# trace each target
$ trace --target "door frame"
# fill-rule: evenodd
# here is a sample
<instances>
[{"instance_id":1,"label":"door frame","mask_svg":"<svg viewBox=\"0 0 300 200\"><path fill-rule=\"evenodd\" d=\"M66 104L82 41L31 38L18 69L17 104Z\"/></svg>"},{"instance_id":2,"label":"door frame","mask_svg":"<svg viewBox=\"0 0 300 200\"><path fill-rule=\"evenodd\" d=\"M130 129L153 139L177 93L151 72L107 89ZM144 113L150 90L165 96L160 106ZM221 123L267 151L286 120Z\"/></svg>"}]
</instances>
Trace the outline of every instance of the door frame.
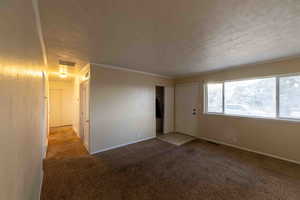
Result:
<instances>
[{"instance_id":1,"label":"door frame","mask_svg":"<svg viewBox=\"0 0 300 200\"><path fill-rule=\"evenodd\" d=\"M86 123L86 119L83 119L83 111L87 112L85 116L88 116L88 122L90 118L89 114L90 114L89 110L90 104L89 98L90 100L89 91L89 80L85 80L79 83L79 136L81 139L84 145L87 149L89 152L90 140L90 134L89 134L87 139L88 139L87 143L88 145L86 147L84 123ZM87 98L85 100L86 102L86 108L83 108L83 98ZM83 97L83 89L85 86L85 97ZM89 130L90 128L90 123L88 128Z\"/></svg>"}]
</instances>

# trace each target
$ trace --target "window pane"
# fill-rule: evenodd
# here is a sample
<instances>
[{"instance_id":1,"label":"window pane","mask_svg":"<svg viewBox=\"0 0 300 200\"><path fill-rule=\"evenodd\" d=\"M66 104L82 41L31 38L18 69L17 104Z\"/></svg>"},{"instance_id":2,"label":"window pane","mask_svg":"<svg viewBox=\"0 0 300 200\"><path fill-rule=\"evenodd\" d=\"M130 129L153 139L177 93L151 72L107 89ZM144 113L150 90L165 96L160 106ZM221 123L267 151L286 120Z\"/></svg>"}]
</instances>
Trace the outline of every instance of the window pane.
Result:
<instances>
[{"instance_id":1,"label":"window pane","mask_svg":"<svg viewBox=\"0 0 300 200\"><path fill-rule=\"evenodd\" d=\"M266 78L262 79L258 79L248 80L239 81L225 82L225 114L240 115L254 116L267 117L276 117L276 78Z\"/></svg>"},{"instance_id":2,"label":"window pane","mask_svg":"<svg viewBox=\"0 0 300 200\"><path fill-rule=\"evenodd\" d=\"M300 118L300 76L294 76L292 77L284 77L280 78L280 117L285 118Z\"/></svg>"},{"instance_id":3,"label":"window pane","mask_svg":"<svg viewBox=\"0 0 300 200\"><path fill-rule=\"evenodd\" d=\"M207 112L218 113L222 113L223 111L223 84L221 83L217 83L213 84L207 84Z\"/></svg>"}]
</instances>

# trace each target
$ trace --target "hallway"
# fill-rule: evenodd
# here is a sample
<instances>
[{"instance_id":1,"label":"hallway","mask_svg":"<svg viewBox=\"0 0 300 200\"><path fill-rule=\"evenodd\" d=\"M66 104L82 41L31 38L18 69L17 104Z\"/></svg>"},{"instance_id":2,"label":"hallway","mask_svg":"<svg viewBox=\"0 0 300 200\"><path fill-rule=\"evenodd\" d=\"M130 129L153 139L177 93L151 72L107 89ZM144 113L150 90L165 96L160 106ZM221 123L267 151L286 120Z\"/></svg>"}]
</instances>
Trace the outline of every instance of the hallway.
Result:
<instances>
[{"instance_id":1,"label":"hallway","mask_svg":"<svg viewBox=\"0 0 300 200\"><path fill-rule=\"evenodd\" d=\"M63 126L65 127L50 128L50 134L48 138L48 147L46 159L57 159L70 158L88 155L88 153L82 142L78 136L75 133L72 128L72 126Z\"/></svg>"},{"instance_id":2,"label":"hallway","mask_svg":"<svg viewBox=\"0 0 300 200\"><path fill-rule=\"evenodd\" d=\"M41 197L42 200L57 199L73 199L70 196L73 190L72 187L73 184L79 184L77 178L81 173L84 173L84 170L89 168L94 162L93 158L89 154L83 144L81 140L76 134L73 130L72 126L63 126L65 127L51 128L50 133L48 137L48 148L46 158L43 163L44 173L43 183ZM70 182L67 184L65 183Z\"/></svg>"}]
</instances>

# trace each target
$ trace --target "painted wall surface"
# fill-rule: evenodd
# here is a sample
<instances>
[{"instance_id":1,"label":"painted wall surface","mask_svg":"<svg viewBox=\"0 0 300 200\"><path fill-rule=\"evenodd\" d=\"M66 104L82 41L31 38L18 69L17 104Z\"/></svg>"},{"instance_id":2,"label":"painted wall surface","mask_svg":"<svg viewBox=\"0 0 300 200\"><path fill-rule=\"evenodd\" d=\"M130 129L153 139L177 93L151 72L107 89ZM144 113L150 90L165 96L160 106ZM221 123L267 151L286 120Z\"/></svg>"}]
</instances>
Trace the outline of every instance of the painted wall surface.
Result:
<instances>
[{"instance_id":1,"label":"painted wall surface","mask_svg":"<svg viewBox=\"0 0 300 200\"><path fill-rule=\"evenodd\" d=\"M272 63L261 64L249 67L244 67L221 71L219 72L213 72L193 77L180 79L176 80L176 85L191 82L198 82L200 85L200 94L199 103L200 113L198 117L199 119L199 124L198 137L202 137L214 140L260 152L269 154L300 162L300 147L299 143L300 139L300 123L296 122L267 119L258 119L250 118L203 114L203 97L204 99L203 83L210 81L215 81L230 80L263 76L277 75L282 74L296 73L300 72L300 58L291 60Z\"/></svg>"},{"instance_id":2,"label":"painted wall surface","mask_svg":"<svg viewBox=\"0 0 300 200\"><path fill-rule=\"evenodd\" d=\"M30 200L39 199L40 186L42 175L42 162L43 146L42 142L44 106L44 95L42 73L33 74L32 70L27 73L28 68L23 68L19 67L13 72L9 72L11 69L0 66L0 107L1 113L0 118L1 124L0 131L1 135L0 146L0 199L21 200Z\"/></svg>"},{"instance_id":3,"label":"painted wall surface","mask_svg":"<svg viewBox=\"0 0 300 200\"><path fill-rule=\"evenodd\" d=\"M62 91L61 92L61 107L62 112L58 113L58 114L62 115L58 117L62 120L60 120L59 126L69 125L73 125L74 117L74 107L75 102L74 89L74 81L65 81L61 80L63 81L51 81L49 82L50 90L50 99L51 99L56 97L51 97L51 91L56 90ZM50 113L51 111L51 107L52 105L50 103ZM54 125L50 123L50 127ZM56 102L59 101L58 99ZM50 121L52 120L51 118Z\"/></svg>"},{"instance_id":4,"label":"painted wall surface","mask_svg":"<svg viewBox=\"0 0 300 200\"><path fill-rule=\"evenodd\" d=\"M132 72L115 69L104 68L100 66L92 65L91 68L90 91L90 130L91 152L96 152L108 148L148 138L155 137L155 85L173 86L173 81L168 79Z\"/></svg>"},{"instance_id":5,"label":"painted wall surface","mask_svg":"<svg viewBox=\"0 0 300 200\"><path fill-rule=\"evenodd\" d=\"M47 72L44 72L44 131L42 135L43 147L43 158L46 158L47 151L48 145L48 136L50 132L50 123L49 118L50 114L49 109L50 111L49 100L49 76Z\"/></svg>"},{"instance_id":6,"label":"painted wall surface","mask_svg":"<svg viewBox=\"0 0 300 200\"><path fill-rule=\"evenodd\" d=\"M0 25L1 29L0 38L0 124L0 134L1 138L0 143L0 200L38 200L40 195L40 189L42 181L42 176L43 132L45 132L44 115L44 82L42 72L44 64L42 47L37 28L35 15L32 1L6 0L0 2Z\"/></svg>"}]
</instances>

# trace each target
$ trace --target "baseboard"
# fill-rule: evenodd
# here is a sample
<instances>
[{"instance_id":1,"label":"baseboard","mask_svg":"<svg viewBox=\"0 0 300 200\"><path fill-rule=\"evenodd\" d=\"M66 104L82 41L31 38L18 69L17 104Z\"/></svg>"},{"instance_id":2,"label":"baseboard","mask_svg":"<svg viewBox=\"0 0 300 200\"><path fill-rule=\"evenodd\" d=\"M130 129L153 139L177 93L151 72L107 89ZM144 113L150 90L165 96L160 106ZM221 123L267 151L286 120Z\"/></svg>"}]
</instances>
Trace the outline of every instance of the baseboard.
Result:
<instances>
[{"instance_id":1,"label":"baseboard","mask_svg":"<svg viewBox=\"0 0 300 200\"><path fill-rule=\"evenodd\" d=\"M111 147L99 150L92 153L91 153L92 155L103 152L114 149L126 146L132 144L148 140L155 138L157 137L155 136L150 136L152 137L143 138L145 139L136 140L132 142L122 144L113 146Z\"/></svg>"},{"instance_id":2,"label":"baseboard","mask_svg":"<svg viewBox=\"0 0 300 200\"><path fill-rule=\"evenodd\" d=\"M48 146L48 137L43 147L43 149L42 158L45 159L47 154Z\"/></svg>"},{"instance_id":3,"label":"baseboard","mask_svg":"<svg viewBox=\"0 0 300 200\"><path fill-rule=\"evenodd\" d=\"M44 175L43 164L42 166L41 178L40 182L41 180L40 184L39 191L38 197L39 195L39 200L41 198L42 190Z\"/></svg>"},{"instance_id":4,"label":"baseboard","mask_svg":"<svg viewBox=\"0 0 300 200\"><path fill-rule=\"evenodd\" d=\"M208 141L216 143L223 145L228 146L242 150L258 154L270 157L277 159L286 161L300 165L300 161L293 160L278 156L271 154L258 151L253 150L243 147L236 145L230 144L216 140L204 137L197 137L197 138Z\"/></svg>"},{"instance_id":5,"label":"baseboard","mask_svg":"<svg viewBox=\"0 0 300 200\"><path fill-rule=\"evenodd\" d=\"M300 161L289 159L271 154L258 151L250 149L236 145L230 144L216 140L204 137L197 137L197 138L208 141L216 143L223 145L228 146L242 150L254 153L266 156L281 160L293 163L300 165ZM90 154L92 154L92 155L110 150L126 146L132 144L148 140L155 138L157 136L152 136L150 137L123 144L119 145L117 145L107 148L96 151Z\"/></svg>"},{"instance_id":6,"label":"baseboard","mask_svg":"<svg viewBox=\"0 0 300 200\"><path fill-rule=\"evenodd\" d=\"M63 125L59 126L52 126L48 128L60 128L70 126L74 126L71 124L67 125Z\"/></svg>"},{"instance_id":7,"label":"baseboard","mask_svg":"<svg viewBox=\"0 0 300 200\"><path fill-rule=\"evenodd\" d=\"M81 137L80 136L76 129L75 130L73 126L73 130L77 137Z\"/></svg>"}]
</instances>

